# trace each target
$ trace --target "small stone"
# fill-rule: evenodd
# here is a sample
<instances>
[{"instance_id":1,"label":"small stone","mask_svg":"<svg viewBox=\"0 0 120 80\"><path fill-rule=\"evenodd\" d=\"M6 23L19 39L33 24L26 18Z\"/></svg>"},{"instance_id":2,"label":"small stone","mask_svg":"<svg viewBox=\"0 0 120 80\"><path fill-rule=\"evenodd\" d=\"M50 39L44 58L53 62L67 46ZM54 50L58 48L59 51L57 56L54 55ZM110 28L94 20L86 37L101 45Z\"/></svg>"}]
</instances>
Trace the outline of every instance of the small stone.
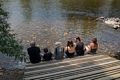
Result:
<instances>
[{"instance_id":1,"label":"small stone","mask_svg":"<svg viewBox=\"0 0 120 80\"><path fill-rule=\"evenodd\" d=\"M64 36L68 35L68 32L66 32L65 31Z\"/></svg>"}]
</instances>

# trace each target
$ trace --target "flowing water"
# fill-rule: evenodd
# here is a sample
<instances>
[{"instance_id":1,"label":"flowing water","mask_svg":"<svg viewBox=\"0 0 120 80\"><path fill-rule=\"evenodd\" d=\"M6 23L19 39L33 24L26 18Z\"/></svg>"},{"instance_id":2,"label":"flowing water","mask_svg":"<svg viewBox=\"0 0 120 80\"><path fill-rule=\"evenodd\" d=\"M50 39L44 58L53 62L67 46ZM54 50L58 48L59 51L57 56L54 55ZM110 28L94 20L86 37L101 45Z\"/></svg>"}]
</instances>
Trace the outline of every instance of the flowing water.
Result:
<instances>
[{"instance_id":1,"label":"flowing water","mask_svg":"<svg viewBox=\"0 0 120 80\"><path fill-rule=\"evenodd\" d=\"M73 41L75 37L80 36L82 40L85 44L89 43L90 41L93 37L97 37L99 45L99 49L98 52L102 53L115 52L120 50L120 29L116 30L113 29L107 25L101 22L97 21L96 22L96 18L101 16L110 17L120 17L120 9L119 4L120 6L120 0L5 0L3 1L4 7L4 9L9 12L9 16L8 21L11 25L12 29L14 30L17 35L17 38L22 40L25 47L26 49L29 45L29 42L32 41L36 41L36 42L40 48L48 47L52 50L53 50L55 46L54 44L57 40L58 41L62 42L63 46L65 46L67 41L72 39Z\"/></svg>"}]
</instances>

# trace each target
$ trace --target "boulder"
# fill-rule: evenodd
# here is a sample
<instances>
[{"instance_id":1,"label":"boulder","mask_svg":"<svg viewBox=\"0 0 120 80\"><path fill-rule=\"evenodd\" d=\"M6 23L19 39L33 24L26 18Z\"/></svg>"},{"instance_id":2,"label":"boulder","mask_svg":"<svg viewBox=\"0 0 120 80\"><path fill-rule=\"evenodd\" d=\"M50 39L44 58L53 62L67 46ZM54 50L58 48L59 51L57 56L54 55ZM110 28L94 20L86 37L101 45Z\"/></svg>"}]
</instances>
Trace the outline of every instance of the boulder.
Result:
<instances>
[{"instance_id":1,"label":"boulder","mask_svg":"<svg viewBox=\"0 0 120 80\"><path fill-rule=\"evenodd\" d=\"M95 20L100 21L101 21L110 26L114 29L116 29L120 28L120 19L118 18L110 18L100 17Z\"/></svg>"}]
</instances>

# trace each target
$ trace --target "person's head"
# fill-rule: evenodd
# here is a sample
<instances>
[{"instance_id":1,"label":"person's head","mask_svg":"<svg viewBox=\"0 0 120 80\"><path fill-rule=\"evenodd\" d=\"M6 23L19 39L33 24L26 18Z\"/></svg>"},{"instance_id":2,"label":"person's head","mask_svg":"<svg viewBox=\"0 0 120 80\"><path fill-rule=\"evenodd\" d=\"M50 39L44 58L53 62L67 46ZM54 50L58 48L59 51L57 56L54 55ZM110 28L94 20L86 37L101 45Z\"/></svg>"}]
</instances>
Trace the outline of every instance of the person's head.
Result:
<instances>
[{"instance_id":1,"label":"person's head","mask_svg":"<svg viewBox=\"0 0 120 80\"><path fill-rule=\"evenodd\" d=\"M67 46L72 47L74 46L73 41L68 41Z\"/></svg>"},{"instance_id":2,"label":"person's head","mask_svg":"<svg viewBox=\"0 0 120 80\"><path fill-rule=\"evenodd\" d=\"M76 40L76 42L80 42L81 41L80 37L77 37Z\"/></svg>"},{"instance_id":3,"label":"person's head","mask_svg":"<svg viewBox=\"0 0 120 80\"><path fill-rule=\"evenodd\" d=\"M56 47L60 47L61 46L61 42L57 42L55 43Z\"/></svg>"},{"instance_id":4,"label":"person's head","mask_svg":"<svg viewBox=\"0 0 120 80\"><path fill-rule=\"evenodd\" d=\"M68 40L67 42L67 46L69 46L70 42Z\"/></svg>"},{"instance_id":5,"label":"person's head","mask_svg":"<svg viewBox=\"0 0 120 80\"><path fill-rule=\"evenodd\" d=\"M44 48L43 52L44 51L46 54L48 52L48 48Z\"/></svg>"},{"instance_id":6,"label":"person's head","mask_svg":"<svg viewBox=\"0 0 120 80\"><path fill-rule=\"evenodd\" d=\"M97 38L93 38L92 41L94 44L97 44Z\"/></svg>"},{"instance_id":7,"label":"person's head","mask_svg":"<svg viewBox=\"0 0 120 80\"><path fill-rule=\"evenodd\" d=\"M35 42L33 40L30 44L31 47L35 47Z\"/></svg>"}]
</instances>

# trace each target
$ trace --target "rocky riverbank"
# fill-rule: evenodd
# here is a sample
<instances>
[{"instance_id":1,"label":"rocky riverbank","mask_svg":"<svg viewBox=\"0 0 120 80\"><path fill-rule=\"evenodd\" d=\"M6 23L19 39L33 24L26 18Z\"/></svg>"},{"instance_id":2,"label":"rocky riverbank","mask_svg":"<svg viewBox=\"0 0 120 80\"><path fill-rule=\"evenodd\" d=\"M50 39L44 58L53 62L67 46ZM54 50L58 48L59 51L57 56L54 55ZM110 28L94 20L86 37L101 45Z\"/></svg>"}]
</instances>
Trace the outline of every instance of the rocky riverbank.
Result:
<instances>
[{"instance_id":1,"label":"rocky riverbank","mask_svg":"<svg viewBox=\"0 0 120 80\"><path fill-rule=\"evenodd\" d=\"M24 74L24 70L25 66L23 62L22 64L20 61L14 59L14 57L9 57L6 55L4 55L0 53L0 69L1 67L0 72L0 80L23 80Z\"/></svg>"},{"instance_id":2,"label":"rocky riverbank","mask_svg":"<svg viewBox=\"0 0 120 80\"><path fill-rule=\"evenodd\" d=\"M4 69L2 75L0 75L0 80L23 80L24 74L24 70L18 69L11 70L9 69Z\"/></svg>"},{"instance_id":3,"label":"rocky riverbank","mask_svg":"<svg viewBox=\"0 0 120 80\"><path fill-rule=\"evenodd\" d=\"M109 53L109 57L110 56L120 60L120 51L113 53Z\"/></svg>"}]
</instances>

